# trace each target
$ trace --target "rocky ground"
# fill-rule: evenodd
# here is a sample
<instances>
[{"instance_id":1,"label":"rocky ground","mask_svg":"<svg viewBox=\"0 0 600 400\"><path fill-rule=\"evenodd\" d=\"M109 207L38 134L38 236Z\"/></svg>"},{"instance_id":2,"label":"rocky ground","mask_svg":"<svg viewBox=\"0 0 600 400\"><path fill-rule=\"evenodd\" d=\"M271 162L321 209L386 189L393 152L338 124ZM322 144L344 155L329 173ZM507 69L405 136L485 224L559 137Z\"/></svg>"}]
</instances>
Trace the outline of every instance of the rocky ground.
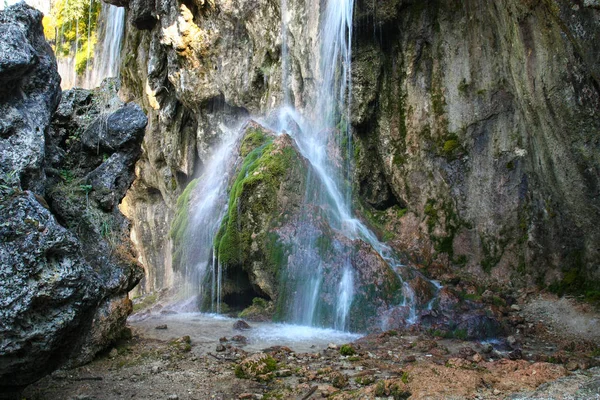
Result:
<instances>
[{"instance_id":1,"label":"rocky ground","mask_svg":"<svg viewBox=\"0 0 600 400\"><path fill-rule=\"evenodd\" d=\"M303 354L282 346L255 351L244 345L244 330L236 337L214 338L211 343L195 343L186 336L181 336L181 328L158 326L173 334L172 340L156 340L132 323L133 335L88 365L75 369L58 371L28 388L24 394L27 400L44 399L314 399L321 398L350 399L600 399L600 318L596 309L572 299L558 299L550 295L531 293L506 311L506 317L520 320L519 328L508 338L496 341L478 342L436 336L438 332L429 332L419 329L373 333L347 345L329 345Z\"/></svg>"}]
</instances>

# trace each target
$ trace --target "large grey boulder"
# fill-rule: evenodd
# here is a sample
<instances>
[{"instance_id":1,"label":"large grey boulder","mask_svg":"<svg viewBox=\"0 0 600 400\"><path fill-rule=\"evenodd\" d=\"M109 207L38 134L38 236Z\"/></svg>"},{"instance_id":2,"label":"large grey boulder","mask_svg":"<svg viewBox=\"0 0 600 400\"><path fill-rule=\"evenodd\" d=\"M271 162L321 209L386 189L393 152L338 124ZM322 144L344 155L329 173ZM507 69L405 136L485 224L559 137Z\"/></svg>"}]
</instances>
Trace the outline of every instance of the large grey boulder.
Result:
<instances>
[{"instance_id":1,"label":"large grey boulder","mask_svg":"<svg viewBox=\"0 0 600 400\"><path fill-rule=\"evenodd\" d=\"M56 62L53 52L43 36L42 13L21 3L0 12L0 165L0 174L13 174L25 188L41 189L41 168L44 157L44 133L50 121L52 113L60 100L60 79L56 67Z\"/></svg>"},{"instance_id":2,"label":"large grey boulder","mask_svg":"<svg viewBox=\"0 0 600 400\"><path fill-rule=\"evenodd\" d=\"M82 137L82 142L86 148L95 151L114 151L123 147L142 138L147 124L147 118L140 106L134 103L130 103L105 118L98 118L84 133Z\"/></svg>"},{"instance_id":3,"label":"large grey boulder","mask_svg":"<svg viewBox=\"0 0 600 400\"><path fill-rule=\"evenodd\" d=\"M33 193L16 190L12 193L3 192L0 201L0 318L0 392L14 392L59 367L72 355L80 343L79 337L84 327L90 327L94 309L101 295L102 284L98 275L82 256L79 242L75 236L59 224L49 210L42 205Z\"/></svg>"},{"instance_id":4,"label":"large grey boulder","mask_svg":"<svg viewBox=\"0 0 600 400\"><path fill-rule=\"evenodd\" d=\"M107 115L113 128L107 138L109 145L99 154L93 154L81 145L81 135L92 121L100 119L106 122L106 104L118 107L118 101L106 100L108 94L116 98L116 93L100 88L98 92L79 90L66 93L53 121L61 96L55 58L43 35L41 13L21 3L0 12L0 95L0 398L17 398L24 387L63 365L77 365L88 361L122 335L126 319L132 309L128 294L141 278L141 270L129 240L129 223L119 211L117 206L134 177L134 165L141 151L140 143L147 120L140 108L130 104ZM110 196L110 203L100 200ZM20 53L9 51L18 48Z\"/></svg>"}]
</instances>

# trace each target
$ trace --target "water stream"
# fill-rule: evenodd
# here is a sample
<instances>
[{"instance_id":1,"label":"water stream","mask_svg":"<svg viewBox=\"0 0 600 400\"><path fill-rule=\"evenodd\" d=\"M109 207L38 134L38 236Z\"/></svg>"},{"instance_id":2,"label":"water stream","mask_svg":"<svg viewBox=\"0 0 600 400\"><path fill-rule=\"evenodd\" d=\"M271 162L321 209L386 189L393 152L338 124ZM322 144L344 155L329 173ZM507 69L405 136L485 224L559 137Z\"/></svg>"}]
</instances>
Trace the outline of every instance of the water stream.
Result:
<instances>
[{"instance_id":1,"label":"water stream","mask_svg":"<svg viewBox=\"0 0 600 400\"><path fill-rule=\"evenodd\" d=\"M165 341L169 341L188 334L194 344L194 352L202 354L213 352L221 337L231 338L241 334L246 337L247 343L243 348L247 351L260 351L271 346L286 346L299 353L313 352L327 347L330 343L343 344L357 340L361 335L342 332L332 329L325 329L298 325L266 322L260 323L252 323L252 329L245 331L233 330L234 319L215 314L199 313L182 313L174 315L164 315L142 319L133 317L129 319L128 324L133 327L146 338L151 338ZM155 329L158 324L168 324L168 330L159 330Z\"/></svg>"},{"instance_id":2,"label":"water stream","mask_svg":"<svg viewBox=\"0 0 600 400\"><path fill-rule=\"evenodd\" d=\"M120 53L125 30L125 8L103 3L99 17L99 21L104 21L105 24L96 47L92 69L88 73L86 81L84 85L87 88L93 88L98 87L103 80L108 77L118 77L120 66Z\"/></svg>"}]
</instances>

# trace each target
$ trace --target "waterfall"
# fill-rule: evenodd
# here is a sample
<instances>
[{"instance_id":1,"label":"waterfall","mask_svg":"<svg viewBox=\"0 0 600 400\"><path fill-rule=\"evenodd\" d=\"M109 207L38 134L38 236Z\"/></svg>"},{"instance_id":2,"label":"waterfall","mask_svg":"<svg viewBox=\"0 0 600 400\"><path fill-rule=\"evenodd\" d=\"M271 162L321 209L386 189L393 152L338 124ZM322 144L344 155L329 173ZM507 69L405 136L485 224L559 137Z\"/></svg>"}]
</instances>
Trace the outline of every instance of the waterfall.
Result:
<instances>
[{"instance_id":1,"label":"waterfall","mask_svg":"<svg viewBox=\"0 0 600 400\"><path fill-rule=\"evenodd\" d=\"M100 39L96 46L92 68L85 83L85 87L90 88L98 87L103 80L108 77L118 77L120 68L120 57L121 47L125 29L125 8L102 3L102 8L99 17L99 21L104 21L105 25L99 29L100 35Z\"/></svg>"},{"instance_id":2,"label":"waterfall","mask_svg":"<svg viewBox=\"0 0 600 400\"><path fill-rule=\"evenodd\" d=\"M302 154L310 161L313 170L309 172L305 203L318 205L324 210L332 210L328 216L330 225L352 239L357 236L351 210L351 166L352 140L349 121L353 0L328 1L321 25L320 35L321 41L320 53L317 58L318 62L314 67L319 79L318 89L308 103L314 105L314 109L308 110L305 118L291 108L287 91L288 51L282 51L283 80L286 103L280 112L280 131L295 132L294 137ZM332 290L323 286L326 260L319 253L320 231L315 228L312 216L308 215L300 224L287 277L287 290L293 293L294 301L289 305L288 314L294 322L307 325L321 325L320 315L327 312L319 305L323 290ZM337 305L334 311L333 325L342 330L347 328L347 318L354 294L353 274L348 252L341 251L335 258L335 263L340 263L344 266L338 290L331 295L337 296ZM287 29L284 22L282 34L285 39ZM286 11L285 0L282 0L282 12ZM282 22L288 18L282 14Z\"/></svg>"},{"instance_id":3,"label":"waterfall","mask_svg":"<svg viewBox=\"0 0 600 400\"><path fill-rule=\"evenodd\" d=\"M182 261L185 265L183 275L180 280L185 284L180 293L185 298L198 295L208 303L201 308L216 312L221 312L223 269L217 257L213 242L222 220L227 211L227 189L230 177L234 170L234 164L237 157L235 153L235 143L239 136L239 129L232 129L217 147L203 167L202 175L197 179L190 202L193 206L189 212L189 226L193 228L187 230L181 247L184 254ZM203 288L208 288L207 297L203 292Z\"/></svg>"},{"instance_id":4,"label":"waterfall","mask_svg":"<svg viewBox=\"0 0 600 400\"><path fill-rule=\"evenodd\" d=\"M290 77L290 51L287 40L289 15L286 0L281 0L282 60L283 104L277 111L276 126L269 120L274 131L288 133L295 141L300 152L309 162L302 211L289 244L290 252L281 271L280 296L276 306L279 318L285 321L302 325L333 327L340 330L349 330L352 306L357 293L356 280L360 273L353 264L357 243L368 244L395 273L402 285L399 289L401 301L390 306L408 309L406 316L409 323L415 321L417 316L416 296L411 287L401 276L404 268L391 248L378 240L375 234L354 215L352 204L352 163L353 149L350 119L353 0L328 0L320 21L319 48L311 67L316 78L315 93L307 93L306 109L296 110L291 103ZM190 229L182 246L185 253L185 282L189 295L200 293L203 310L222 312L223 291L227 288L227 265L222 265L214 248L215 236L228 210L227 186L235 167L233 161L236 157L234 144L240 134L239 130L223 141L207 163L190 200ZM394 317L394 309L385 310L382 326Z\"/></svg>"},{"instance_id":5,"label":"waterfall","mask_svg":"<svg viewBox=\"0 0 600 400\"><path fill-rule=\"evenodd\" d=\"M120 55L125 28L125 9L94 0L90 0L89 5L86 9L75 16L75 20L62 24L55 40L58 69L62 80L61 85L63 90L78 86L89 89L98 87L105 78L112 77L119 77ZM73 43L65 39L65 24L68 30L72 28L75 23L75 37ZM69 9L69 1L67 0L61 12L62 18L66 18L76 11ZM86 26L87 34L80 37L80 25ZM85 67L78 65L81 57L85 57ZM97 20L95 14L98 10L98 3L100 8ZM94 45L96 34L99 41ZM92 47L94 50L92 59Z\"/></svg>"},{"instance_id":6,"label":"waterfall","mask_svg":"<svg viewBox=\"0 0 600 400\"><path fill-rule=\"evenodd\" d=\"M316 91L307 103L316 106L301 113L286 104L280 111L280 131L291 132L301 152L310 162L312 169L309 173L306 200L307 204L315 204L327 212L328 224L350 240L359 239L367 243L381 256L402 282L403 303L397 305L408 308L407 322L414 323L417 318L417 306L414 290L401 277L403 266L390 247L379 241L375 234L353 214L351 185L352 169L352 133L350 127L352 25L353 15L353 0L328 1L320 31L321 46L317 64L315 68L319 78ZM306 217L299 232L292 256L293 261L286 279L293 282L286 285L286 290L294 294L294 300L288 313L293 322L311 325L321 325L323 317L332 311L322 310L326 305L319 306L322 297L337 296L337 303L334 310L333 324L338 329L347 329L348 315L354 298L354 272L349 258L350 246L334 249L336 253L329 262L329 269L344 266L336 275L339 282L337 290L323 286L324 276L323 259L319 255L319 239L311 217ZM282 66L288 65L290 61L283 59ZM287 30L285 25L282 30L284 37ZM281 57L289 57L286 50ZM383 320L382 325L388 322Z\"/></svg>"}]
</instances>

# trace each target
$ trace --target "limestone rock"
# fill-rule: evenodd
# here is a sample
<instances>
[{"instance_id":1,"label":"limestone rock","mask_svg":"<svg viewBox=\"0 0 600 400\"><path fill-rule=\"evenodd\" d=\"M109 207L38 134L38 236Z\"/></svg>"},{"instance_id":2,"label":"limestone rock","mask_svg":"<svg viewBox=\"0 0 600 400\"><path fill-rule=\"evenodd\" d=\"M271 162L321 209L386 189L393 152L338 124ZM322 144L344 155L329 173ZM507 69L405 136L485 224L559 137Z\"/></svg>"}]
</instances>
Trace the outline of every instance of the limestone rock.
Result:
<instances>
[{"instance_id":1,"label":"limestone rock","mask_svg":"<svg viewBox=\"0 0 600 400\"><path fill-rule=\"evenodd\" d=\"M66 94L55 119L50 120L61 98L55 58L43 35L42 14L22 3L0 11L0 29L11 35L2 35L0 49L8 45L32 53L31 62L17 54L0 53L0 93L0 237L0 393L17 394L24 387L61 366L72 366L87 362L124 334L125 321L132 308L127 294L141 278L141 270L130 247L128 224L116 207L133 179L133 167L139 155L142 127L131 138L123 141L125 148L111 150L111 154L87 154L81 149L81 134L105 109L91 92L76 90ZM94 198L95 189L85 177L103 164L104 157L122 151L125 159L118 168L101 168L96 175L114 195L114 203L101 205ZM17 75L13 67L8 65L20 65Z\"/></svg>"},{"instance_id":2,"label":"limestone rock","mask_svg":"<svg viewBox=\"0 0 600 400\"><path fill-rule=\"evenodd\" d=\"M0 330L1 390L10 390L7 386L22 387L53 371L73 355L81 344L79 335L90 327L93 311L102 295L102 283L100 277L83 257L80 245L75 236L60 225L50 211L40 204L32 192L22 192L2 197L0 211L2 215L0 255Z\"/></svg>"},{"instance_id":3,"label":"limestone rock","mask_svg":"<svg viewBox=\"0 0 600 400\"><path fill-rule=\"evenodd\" d=\"M99 118L84 132L81 140L84 146L91 151L111 151L122 150L127 144L133 144L141 139L144 133L147 122L146 116L138 104L130 103L111 114L106 119Z\"/></svg>"}]
</instances>

